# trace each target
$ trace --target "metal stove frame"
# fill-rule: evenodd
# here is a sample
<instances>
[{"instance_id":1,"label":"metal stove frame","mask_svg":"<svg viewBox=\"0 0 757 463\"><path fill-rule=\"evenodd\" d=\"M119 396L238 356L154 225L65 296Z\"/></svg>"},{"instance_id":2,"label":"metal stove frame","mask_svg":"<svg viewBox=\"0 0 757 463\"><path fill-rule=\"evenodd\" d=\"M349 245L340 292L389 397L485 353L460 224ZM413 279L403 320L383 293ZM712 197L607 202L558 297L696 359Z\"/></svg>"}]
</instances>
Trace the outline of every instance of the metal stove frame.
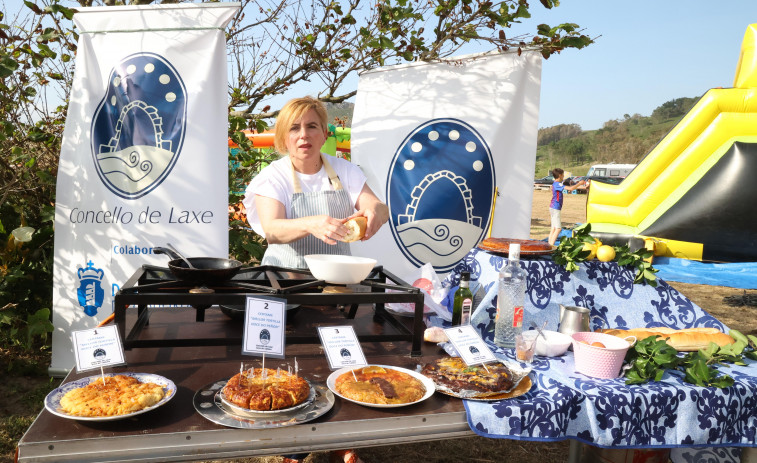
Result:
<instances>
[{"instance_id":1,"label":"metal stove frame","mask_svg":"<svg viewBox=\"0 0 757 463\"><path fill-rule=\"evenodd\" d=\"M114 297L114 322L117 326L125 350L142 347L166 347L232 345L242 344L242 337L143 340L138 338L141 332L149 323L150 306L192 306L197 310L196 321L203 322L205 309L215 305L244 305L247 297L253 294L271 296L285 299L290 304L304 304L314 306L326 306L333 305L349 307L345 312L345 318L354 318L360 304L375 304L374 318L378 318L390 324L398 333L359 336L362 342L412 340L411 356L420 356L424 327L423 316L424 296L420 289L409 285L380 266L376 266L360 285L369 287L371 292L331 293L323 294L318 287L330 284L322 280L315 279L309 271L273 266L244 267L235 277L223 283L212 285L213 294L189 293L195 284L177 279L168 268L149 265L144 265L131 276ZM415 309L411 331L406 325L385 309L385 303L406 302L414 303ZM287 344L320 344L320 338L315 334L287 334ZM126 310L130 307L138 307L137 319L132 328L126 333ZM306 292L311 288L315 288L318 292ZM288 277L284 274L294 274L297 278Z\"/></svg>"}]
</instances>

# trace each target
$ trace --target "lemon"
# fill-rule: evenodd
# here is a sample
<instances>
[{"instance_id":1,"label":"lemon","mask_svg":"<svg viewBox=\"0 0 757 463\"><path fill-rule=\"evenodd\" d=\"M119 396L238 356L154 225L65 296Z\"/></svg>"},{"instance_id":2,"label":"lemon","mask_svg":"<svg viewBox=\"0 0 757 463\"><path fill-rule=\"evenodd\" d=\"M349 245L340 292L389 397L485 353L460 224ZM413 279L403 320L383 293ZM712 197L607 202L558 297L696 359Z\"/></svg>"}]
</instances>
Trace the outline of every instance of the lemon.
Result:
<instances>
[{"instance_id":1,"label":"lemon","mask_svg":"<svg viewBox=\"0 0 757 463\"><path fill-rule=\"evenodd\" d=\"M597 250L597 259L603 262L608 262L613 261L616 255L615 250L612 246L606 245L601 245Z\"/></svg>"},{"instance_id":2,"label":"lemon","mask_svg":"<svg viewBox=\"0 0 757 463\"><path fill-rule=\"evenodd\" d=\"M597 251L597 247L596 243L585 243L582 250L585 251L590 251L590 253L586 258L586 260L591 260L595 258L596 256Z\"/></svg>"}]
</instances>

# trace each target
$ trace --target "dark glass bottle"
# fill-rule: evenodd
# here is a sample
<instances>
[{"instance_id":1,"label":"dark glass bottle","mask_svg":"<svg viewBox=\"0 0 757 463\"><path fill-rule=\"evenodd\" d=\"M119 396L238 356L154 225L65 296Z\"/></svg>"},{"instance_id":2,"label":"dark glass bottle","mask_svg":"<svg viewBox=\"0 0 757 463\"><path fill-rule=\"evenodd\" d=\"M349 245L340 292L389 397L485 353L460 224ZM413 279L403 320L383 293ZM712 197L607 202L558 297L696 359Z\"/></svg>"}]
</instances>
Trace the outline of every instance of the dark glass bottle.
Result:
<instances>
[{"instance_id":1,"label":"dark glass bottle","mask_svg":"<svg viewBox=\"0 0 757 463\"><path fill-rule=\"evenodd\" d=\"M453 326L465 325L470 324L470 316L471 318L473 299L472 294L469 288L470 274L469 272L462 272L461 275L459 287L455 293L453 303L452 327Z\"/></svg>"}]
</instances>

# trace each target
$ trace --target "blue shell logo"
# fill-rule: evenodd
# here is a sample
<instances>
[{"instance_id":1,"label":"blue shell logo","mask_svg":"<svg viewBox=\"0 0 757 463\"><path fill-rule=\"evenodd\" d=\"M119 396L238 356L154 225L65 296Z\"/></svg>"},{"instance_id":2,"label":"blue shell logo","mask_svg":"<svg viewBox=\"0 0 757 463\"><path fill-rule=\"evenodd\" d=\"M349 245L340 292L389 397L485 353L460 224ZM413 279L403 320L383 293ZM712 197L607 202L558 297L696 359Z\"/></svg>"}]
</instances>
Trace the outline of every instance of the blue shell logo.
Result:
<instances>
[{"instance_id":1,"label":"blue shell logo","mask_svg":"<svg viewBox=\"0 0 757 463\"><path fill-rule=\"evenodd\" d=\"M137 199L147 194L163 182L175 165L185 137L187 104L184 83L172 65L161 56L150 53L138 53L123 59L110 73L105 94L93 116L91 146L94 162L98 175L105 186L116 195L126 199Z\"/></svg>"},{"instance_id":2,"label":"blue shell logo","mask_svg":"<svg viewBox=\"0 0 757 463\"><path fill-rule=\"evenodd\" d=\"M390 211L390 225L396 243L408 260L419 267L429 261L438 272L448 272L472 248L481 240L490 219L495 182L495 172L491 151L485 140L469 125L457 119L433 119L422 124L410 133L397 150L390 166L387 182L387 201Z\"/></svg>"},{"instance_id":3,"label":"blue shell logo","mask_svg":"<svg viewBox=\"0 0 757 463\"><path fill-rule=\"evenodd\" d=\"M261 344L266 345L270 342L271 337L271 333L266 329L262 329L259 334L259 339L261 343Z\"/></svg>"},{"instance_id":4,"label":"blue shell logo","mask_svg":"<svg viewBox=\"0 0 757 463\"><path fill-rule=\"evenodd\" d=\"M83 308L86 315L93 317L97 314L97 309L102 306L104 299L104 291L101 284L104 276L104 270L95 268L93 262L89 261L86 268L78 268L77 273L80 283L77 289L77 297L79 305Z\"/></svg>"}]
</instances>

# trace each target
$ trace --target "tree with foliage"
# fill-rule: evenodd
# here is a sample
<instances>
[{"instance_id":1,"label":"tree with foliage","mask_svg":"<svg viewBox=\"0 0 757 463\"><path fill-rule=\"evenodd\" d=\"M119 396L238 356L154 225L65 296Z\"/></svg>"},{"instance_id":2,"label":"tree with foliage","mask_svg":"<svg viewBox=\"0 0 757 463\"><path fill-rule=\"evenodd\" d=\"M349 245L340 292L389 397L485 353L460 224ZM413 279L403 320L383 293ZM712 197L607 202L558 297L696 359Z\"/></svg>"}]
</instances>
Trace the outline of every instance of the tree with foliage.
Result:
<instances>
[{"instance_id":1,"label":"tree with foliage","mask_svg":"<svg viewBox=\"0 0 757 463\"><path fill-rule=\"evenodd\" d=\"M593 42L576 24L537 25L533 33L514 33L511 28L530 18L530 4L525 0L436 0L428 3L415 0L342 1L316 0L241 0L241 9L226 29L231 62L229 89L229 137L240 146L231 156L229 205L237 204L247 182L275 154L255 149L240 130L247 129L264 130L278 111L270 105L275 96L294 92L304 82L319 84L318 98L325 102L343 102L356 94L355 88L345 88L348 77L360 71L390 64L446 59L471 45L486 45L500 51L538 50L546 58L567 48L581 49ZM158 4L150 0L40 0L23 2L22 10L10 15L7 10L0 12L0 167L0 238L7 241L6 249L0 252L0 326L32 333L30 314L51 305L52 271L52 231L57 163L71 82L73 59L78 37L71 21L77 7ZM239 213L230 219L231 254L247 262L261 257L265 242L247 230ZM557 7L560 0L539 0L543 8Z\"/></svg>"},{"instance_id":2,"label":"tree with foliage","mask_svg":"<svg viewBox=\"0 0 757 463\"><path fill-rule=\"evenodd\" d=\"M52 328L50 321L52 293L53 226L55 183L65 112L65 105L51 106L65 100L70 83L72 53L76 50L72 35L65 32L70 27L73 11L54 5L42 8L31 2L24 2L27 9L10 18L0 11L0 157L0 238L5 245L0 245L0 329L7 331L3 344L22 345L29 350L36 340L43 343Z\"/></svg>"},{"instance_id":3,"label":"tree with foliage","mask_svg":"<svg viewBox=\"0 0 757 463\"><path fill-rule=\"evenodd\" d=\"M655 109L650 116L645 117L638 114L631 115L625 114L622 120L614 119L605 122L600 130L582 131L577 124L563 124L539 129L537 153L537 165L542 165L544 171L554 165L570 166L580 166L592 163L622 163L635 164L641 161L644 157L697 102L699 98L679 98L664 103Z\"/></svg>"},{"instance_id":4,"label":"tree with foliage","mask_svg":"<svg viewBox=\"0 0 757 463\"><path fill-rule=\"evenodd\" d=\"M667 102L655 109L652 114L652 117L659 120L664 120L683 117L694 105L698 100L698 98L678 98Z\"/></svg>"},{"instance_id":5,"label":"tree with foliage","mask_svg":"<svg viewBox=\"0 0 757 463\"><path fill-rule=\"evenodd\" d=\"M539 129L537 139L537 146L542 146L557 142L561 140L576 137L582 134L582 130L580 125L573 123L575 124L560 124L555 126Z\"/></svg>"}]
</instances>

